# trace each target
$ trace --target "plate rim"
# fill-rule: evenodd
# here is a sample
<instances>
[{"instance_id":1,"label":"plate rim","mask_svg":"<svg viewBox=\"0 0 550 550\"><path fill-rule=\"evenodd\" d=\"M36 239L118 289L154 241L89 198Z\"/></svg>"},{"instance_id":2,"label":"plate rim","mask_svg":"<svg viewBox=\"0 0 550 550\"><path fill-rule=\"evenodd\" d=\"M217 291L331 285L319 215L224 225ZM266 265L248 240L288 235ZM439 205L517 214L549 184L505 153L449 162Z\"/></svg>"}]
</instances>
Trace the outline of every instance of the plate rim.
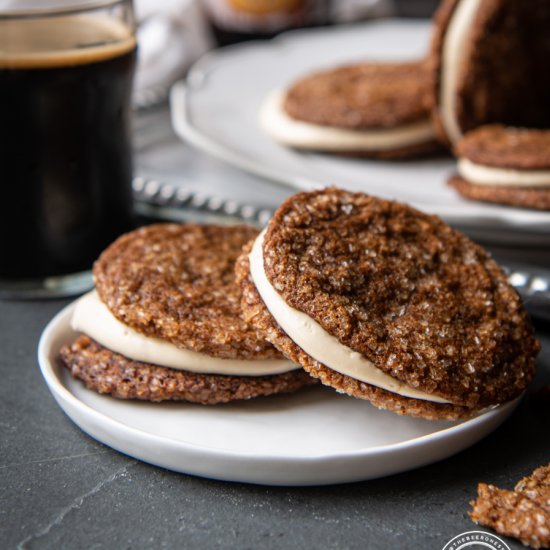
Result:
<instances>
[{"instance_id":1,"label":"plate rim","mask_svg":"<svg viewBox=\"0 0 550 550\"><path fill-rule=\"evenodd\" d=\"M146 462L177 471L217 479L274 485L318 485L356 481L389 475L441 460L474 444L499 426L513 411L521 398L498 407L474 418L429 434L387 445L338 452L313 454L309 456L284 454L278 455L261 454L256 451L246 452L224 449L174 439L138 429L108 415L83 402L66 387L59 374L61 366L50 360L52 342L59 333L67 330L68 320L76 302L72 302L63 308L51 319L42 332L37 349L39 367L50 391L61 408L82 430L95 439L117 450ZM354 474L340 478L330 477L325 481L320 481L318 474L300 481L296 479L296 473L290 472L288 476L282 475L266 478L265 473L258 476L257 468L272 470L274 462L283 469L290 466L299 471L305 466L329 466L339 462L355 463L359 460L369 461L396 454L406 454L426 447L430 458L414 462L410 467L390 468L389 473L371 476ZM88 420L97 422L102 431L125 435L124 439L135 438L140 445L143 440L159 449L168 448L173 452L187 454L210 461L226 461L238 469L241 461L252 461L254 468L250 475L228 476L226 472L205 471L200 468L194 471L186 464L184 468L174 467L162 459L156 461L129 450L127 445L116 446L109 437L102 439L90 431L89 426L73 417L73 408ZM453 440L471 432L475 435L466 442L455 447L449 452L444 452L432 459L430 448L448 440Z\"/></svg>"}]
</instances>

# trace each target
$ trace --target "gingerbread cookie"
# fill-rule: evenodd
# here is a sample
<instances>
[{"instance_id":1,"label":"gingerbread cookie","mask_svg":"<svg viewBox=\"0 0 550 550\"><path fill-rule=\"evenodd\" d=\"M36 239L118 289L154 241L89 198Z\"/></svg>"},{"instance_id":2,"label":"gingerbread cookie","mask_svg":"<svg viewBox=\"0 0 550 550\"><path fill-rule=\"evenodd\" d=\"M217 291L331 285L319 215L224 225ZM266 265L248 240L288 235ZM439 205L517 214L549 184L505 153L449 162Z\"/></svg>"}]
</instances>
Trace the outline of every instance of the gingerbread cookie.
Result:
<instances>
[{"instance_id":1,"label":"gingerbread cookie","mask_svg":"<svg viewBox=\"0 0 550 550\"><path fill-rule=\"evenodd\" d=\"M398 413L429 418L457 419L519 397L533 377L539 345L520 298L508 282L505 274L483 249L439 219L398 203L332 188L321 191L298 194L288 199L276 212L269 225L237 263L238 278L243 290L243 314L256 328L286 356L302 365L307 372L335 389Z\"/></svg>"},{"instance_id":2,"label":"gingerbread cookie","mask_svg":"<svg viewBox=\"0 0 550 550\"><path fill-rule=\"evenodd\" d=\"M288 90L273 92L266 101L261 112L261 124L267 133L283 144L300 149L379 158L409 158L425 154L439 149L428 112L429 71L423 62L394 63L376 63L372 62L341 67L331 70L315 73L296 82Z\"/></svg>"},{"instance_id":3,"label":"gingerbread cookie","mask_svg":"<svg viewBox=\"0 0 550 550\"><path fill-rule=\"evenodd\" d=\"M234 263L244 244L258 232L247 226L226 227L193 225L158 224L139 229L121 237L105 250L93 267L96 290L81 298L76 306L72 321L73 328L84 334L71 345L61 349L61 358L72 373L92 389L118 397L151 400L182 400L210 404L294 390L312 382L307 375L281 356L258 332L240 317L240 292L234 280Z\"/></svg>"},{"instance_id":4,"label":"gingerbread cookie","mask_svg":"<svg viewBox=\"0 0 550 550\"><path fill-rule=\"evenodd\" d=\"M457 190L464 198L513 206L543 210L550 210L550 131L508 127L500 125L488 125L469 132L455 145L455 152L458 159L457 174L451 177L449 184Z\"/></svg>"},{"instance_id":5,"label":"gingerbread cookie","mask_svg":"<svg viewBox=\"0 0 550 550\"><path fill-rule=\"evenodd\" d=\"M453 145L468 131L489 123L502 123L508 125L544 128L550 126L550 107L547 100L550 89L550 74L547 68L550 46L547 36L547 30L550 24L550 7L545 0L522 1L516 0L444 0L435 16L430 58L432 70L432 110L437 130L442 140Z\"/></svg>"}]
</instances>

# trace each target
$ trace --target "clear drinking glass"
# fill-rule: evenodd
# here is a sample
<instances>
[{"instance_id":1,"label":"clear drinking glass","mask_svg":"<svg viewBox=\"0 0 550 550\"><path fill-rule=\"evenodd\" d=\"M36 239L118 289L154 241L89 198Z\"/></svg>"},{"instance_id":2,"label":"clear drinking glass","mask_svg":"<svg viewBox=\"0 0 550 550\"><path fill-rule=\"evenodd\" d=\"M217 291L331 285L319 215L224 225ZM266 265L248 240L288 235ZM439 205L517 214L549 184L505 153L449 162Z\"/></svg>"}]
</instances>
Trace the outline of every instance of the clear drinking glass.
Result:
<instances>
[{"instance_id":1,"label":"clear drinking glass","mask_svg":"<svg viewBox=\"0 0 550 550\"><path fill-rule=\"evenodd\" d=\"M46 297L76 294L91 286L90 267L101 251L119 235L133 227L133 213L131 188L132 168L130 130L130 99L136 56L135 19L131 0L76 1L19 0L0 4L0 297Z\"/></svg>"}]
</instances>

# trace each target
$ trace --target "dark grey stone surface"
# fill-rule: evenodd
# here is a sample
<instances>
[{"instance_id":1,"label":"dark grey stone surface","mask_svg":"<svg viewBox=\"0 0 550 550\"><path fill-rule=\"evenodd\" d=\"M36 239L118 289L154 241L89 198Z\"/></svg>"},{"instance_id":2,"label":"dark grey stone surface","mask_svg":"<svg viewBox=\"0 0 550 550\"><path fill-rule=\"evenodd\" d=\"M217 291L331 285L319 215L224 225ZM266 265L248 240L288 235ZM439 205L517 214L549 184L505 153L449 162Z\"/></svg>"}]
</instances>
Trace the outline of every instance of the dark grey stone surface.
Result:
<instances>
[{"instance_id":1,"label":"dark grey stone surface","mask_svg":"<svg viewBox=\"0 0 550 550\"><path fill-rule=\"evenodd\" d=\"M529 393L512 417L500 428L472 448L439 463L387 478L354 484L308 488L278 488L229 483L188 476L153 467L116 452L88 437L68 419L50 394L40 374L36 357L37 340L46 324L69 300L16 302L0 301L0 548L81 549L139 549L144 548L243 549L441 549L454 535L477 528L467 517L468 501L474 498L479 480L510 488L520 478L550 459L550 406L537 407L532 395L540 386L550 383L550 325L536 325L543 344L538 375ZM259 183L247 190L227 168L220 171L219 185L207 187L203 191L240 197L246 192L246 200L271 206L291 191ZM495 249L502 259L521 259L547 267L550 251ZM433 9L434 1L398 1L403 14L425 15ZM513 550L524 546L507 540ZM215 170L217 165L208 164L208 170Z\"/></svg>"},{"instance_id":2,"label":"dark grey stone surface","mask_svg":"<svg viewBox=\"0 0 550 550\"><path fill-rule=\"evenodd\" d=\"M57 406L40 375L36 358L37 339L49 319L68 302L60 300L37 302L0 302L0 486L0 548L182 548L279 549L340 548L361 549L426 548L441 549L451 537L477 527L467 518L468 501L475 496L477 482L484 481L507 487L539 465L550 460L550 411L537 408L531 393L542 385L550 383L550 325L537 325L543 346L537 378L530 393L510 419L499 429L477 445L445 461L406 473L368 482L316 488L284 488L256 486L208 480L165 471L110 450L81 432ZM523 546L508 540L511 549Z\"/></svg>"}]
</instances>

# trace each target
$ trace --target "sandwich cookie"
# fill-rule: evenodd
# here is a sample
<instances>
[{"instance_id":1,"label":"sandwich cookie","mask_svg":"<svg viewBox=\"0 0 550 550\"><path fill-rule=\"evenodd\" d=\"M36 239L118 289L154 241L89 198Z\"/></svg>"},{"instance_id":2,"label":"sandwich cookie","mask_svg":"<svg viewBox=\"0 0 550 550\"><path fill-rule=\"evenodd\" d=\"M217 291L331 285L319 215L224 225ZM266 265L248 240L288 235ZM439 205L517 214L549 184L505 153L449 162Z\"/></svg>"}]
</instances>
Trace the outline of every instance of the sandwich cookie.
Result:
<instances>
[{"instance_id":1,"label":"sandwich cookie","mask_svg":"<svg viewBox=\"0 0 550 550\"><path fill-rule=\"evenodd\" d=\"M508 127L497 125L488 125L476 129L466 134L455 146L455 153L458 158L457 173L449 181L449 185L456 189L465 198L482 201L541 210L550 210L550 131Z\"/></svg>"},{"instance_id":2,"label":"sandwich cookie","mask_svg":"<svg viewBox=\"0 0 550 550\"><path fill-rule=\"evenodd\" d=\"M458 419L518 397L533 378L539 345L517 292L510 286L504 273L482 248L437 218L398 203L332 188L321 191L297 194L281 204L268 226L237 262L238 279L243 289L243 313L286 357L302 365L307 372L340 392L371 401L376 406L401 414L434 419Z\"/></svg>"},{"instance_id":3,"label":"sandwich cookie","mask_svg":"<svg viewBox=\"0 0 550 550\"><path fill-rule=\"evenodd\" d=\"M269 95L263 105L260 114L261 127L273 138L283 144L300 149L363 156L384 159L412 157L432 152L439 149L429 113L429 71L422 62L403 63L366 63L342 67L310 75L298 81L287 90L278 90Z\"/></svg>"},{"instance_id":4,"label":"sandwich cookie","mask_svg":"<svg viewBox=\"0 0 550 550\"><path fill-rule=\"evenodd\" d=\"M547 99L550 92L550 73L547 68L550 54L550 41L546 40L550 21L550 6L546 0L534 0L527 2L520 0L444 0L435 16L430 58L432 70L432 107L436 129L441 139L449 144L454 144L467 132L479 126L491 123L541 128L550 126L550 107Z\"/></svg>"},{"instance_id":5,"label":"sandwich cookie","mask_svg":"<svg viewBox=\"0 0 550 550\"><path fill-rule=\"evenodd\" d=\"M91 389L120 398L153 401L182 400L204 404L212 404L296 390L313 382L306 373L287 360L252 327L240 317L240 292L234 280L234 264L244 244L257 235L257 230L246 226L225 227L193 225L159 224L142 228L121 237L106 249L94 265L95 290L81 298L76 306L72 321L73 329L82 333L73 344L63 347L59 355L74 377L79 378Z\"/></svg>"}]
</instances>

